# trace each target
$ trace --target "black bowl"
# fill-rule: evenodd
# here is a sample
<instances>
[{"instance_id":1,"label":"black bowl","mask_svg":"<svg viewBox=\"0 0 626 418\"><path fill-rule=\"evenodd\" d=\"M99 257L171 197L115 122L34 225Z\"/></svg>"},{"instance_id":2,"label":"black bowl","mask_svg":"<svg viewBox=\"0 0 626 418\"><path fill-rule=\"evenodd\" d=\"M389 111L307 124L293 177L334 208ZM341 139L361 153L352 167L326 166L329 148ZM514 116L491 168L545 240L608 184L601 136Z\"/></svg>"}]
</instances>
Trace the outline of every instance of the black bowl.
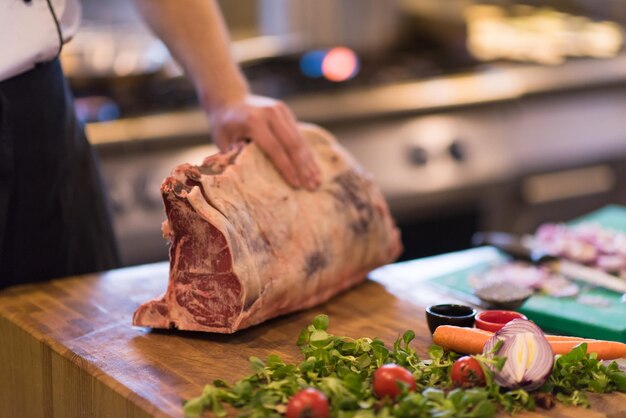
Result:
<instances>
[{"instance_id":1,"label":"black bowl","mask_svg":"<svg viewBox=\"0 0 626 418\"><path fill-rule=\"evenodd\" d=\"M451 325L463 327L473 327L476 313L475 309L468 306L452 304L442 304L430 306L426 310L426 319L431 332L432 334L439 325Z\"/></svg>"}]
</instances>

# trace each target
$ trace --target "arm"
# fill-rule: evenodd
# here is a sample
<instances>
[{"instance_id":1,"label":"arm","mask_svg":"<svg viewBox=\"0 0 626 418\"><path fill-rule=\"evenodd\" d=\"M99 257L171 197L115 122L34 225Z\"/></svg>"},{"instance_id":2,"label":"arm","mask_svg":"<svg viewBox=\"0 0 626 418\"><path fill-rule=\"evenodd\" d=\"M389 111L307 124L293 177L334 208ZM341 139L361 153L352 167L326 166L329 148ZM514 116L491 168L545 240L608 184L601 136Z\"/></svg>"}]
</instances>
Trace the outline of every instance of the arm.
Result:
<instances>
[{"instance_id":1,"label":"arm","mask_svg":"<svg viewBox=\"0 0 626 418\"><path fill-rule=\"evenodd\" d=\"M199 98L210 119L214 141L220 149L225 150L235 142L247 139L253 139L272 161L284 178L295 188L303 186L310 190L317 188L320 181L320 173L309 146L298 132L295 117L285 103L264 97L252 96L244 76L230 54L228 34L215 0L136 0L139 11L152 29L163 41L194 83Z\"/></svg>"}]
</instances>

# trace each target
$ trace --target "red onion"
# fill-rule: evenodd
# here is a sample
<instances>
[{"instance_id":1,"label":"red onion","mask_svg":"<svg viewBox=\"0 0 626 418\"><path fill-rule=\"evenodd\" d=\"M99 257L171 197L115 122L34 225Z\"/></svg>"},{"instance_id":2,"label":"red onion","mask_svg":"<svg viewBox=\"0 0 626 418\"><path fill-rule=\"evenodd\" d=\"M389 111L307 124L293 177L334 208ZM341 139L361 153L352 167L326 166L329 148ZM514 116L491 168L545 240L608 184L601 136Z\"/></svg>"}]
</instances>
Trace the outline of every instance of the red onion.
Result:
<instances>
[{"instance_id":1,"label":"red onion","mask_svg":"<svg viewBox=\"0 0 626 418\"><path fill-rule=\"evenodd\" d=\"M510 389L516 389L520 388L530 391L541 387L551 374L554 362L554 356L550 345L540 328L531 321L522 319L514 319L508 323L493 336L485 345L483 353L486 357L491 358L495 356L507 358L501 371L493 369L495 375L494 379L499 385ZM497 347L499 341L503 342Z\"/></svg>"},{"instance_id":2,"label":"red onion","mask_svg":"<svg viewBox=\"0 0 626 418\"><path fill-rule=\"evenodd\" d=\"M546 267L534 265L522 262L511 262L493 267L481 274L470 276L469 281L471 286L477 289L477 290L495 285L511 285L532 290L540 290L551 296L560 297L568 297L573 296L579 293L579 289L578 285L570 281L561 275L551 273Z\"/></svg>"},{"instance_id":3,"label":"red onion","mask_svg":"<svg viewBox=\"0 0 626 418\"><path fill-rule=\"evenodd\" d=\"M535 234L532 245L534 250L565 258L597 268L612 274L619 273L621 269L626 269L626 234L618 231L603 227L589 222L571 226L563 224L545 224L539 227Z\"/></svg>"}]
</instances>

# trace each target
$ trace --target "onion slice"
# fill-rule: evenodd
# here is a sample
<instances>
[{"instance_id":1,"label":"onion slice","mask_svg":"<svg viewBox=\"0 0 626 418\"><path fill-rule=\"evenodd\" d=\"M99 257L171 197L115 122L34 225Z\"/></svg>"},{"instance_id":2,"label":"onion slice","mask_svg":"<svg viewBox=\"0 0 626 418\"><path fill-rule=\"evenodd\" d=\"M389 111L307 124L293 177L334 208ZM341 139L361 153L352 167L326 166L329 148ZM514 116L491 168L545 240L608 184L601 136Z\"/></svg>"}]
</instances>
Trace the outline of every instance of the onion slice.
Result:
<instances>
[{"instance_id":1,"label":"onion slice","mask_svg":"<svg viewBox=\"0 0 626 418\"><path fill-rule=\"evenodd\" d=\"M549 377L553 369L554 357L551 347L540 328L531 321L522 319L514 319L501 328L484 346L483 353L488 359L495 356L507 358L501 371L492 367L495 381L501 386L511 389L516 389L520 388L529 391L539 388Z\"/></svg>"}]
</instances>

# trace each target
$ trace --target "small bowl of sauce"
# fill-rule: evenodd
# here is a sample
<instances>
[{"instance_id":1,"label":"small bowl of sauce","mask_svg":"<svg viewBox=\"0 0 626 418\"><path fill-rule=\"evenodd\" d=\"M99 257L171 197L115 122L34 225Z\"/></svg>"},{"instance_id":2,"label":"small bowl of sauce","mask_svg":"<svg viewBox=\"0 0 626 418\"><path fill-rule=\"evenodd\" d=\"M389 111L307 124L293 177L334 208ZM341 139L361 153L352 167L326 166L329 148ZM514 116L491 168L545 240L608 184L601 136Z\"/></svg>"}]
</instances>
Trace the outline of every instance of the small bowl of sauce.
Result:
<instances>
[{"instance_id":1,"label":"small bowl of sauce","mask_svg":"<svg viewBox=\"0 0 626 418\"><path fill-rule=\"evenodd\" d=\"M492 332L496 332L502 328L506 324L514 319L527 319L526 316L518 312L506 310L487 310L476 314L475 321L476 328Z\"/></svg>"},{"instance_id":2,"label":"small bowl of sauce","mask_svg":"<svg viewBox=\"0 0 626 418\"><path fill-rule=\"evenodd\" d=\"M428 307L425 312L428 325L432 334L439 325L451 325L463 327L473 327L476 314L476 310L469 306L453 304L441 304Z\"/></svg>"}]
</instances>

